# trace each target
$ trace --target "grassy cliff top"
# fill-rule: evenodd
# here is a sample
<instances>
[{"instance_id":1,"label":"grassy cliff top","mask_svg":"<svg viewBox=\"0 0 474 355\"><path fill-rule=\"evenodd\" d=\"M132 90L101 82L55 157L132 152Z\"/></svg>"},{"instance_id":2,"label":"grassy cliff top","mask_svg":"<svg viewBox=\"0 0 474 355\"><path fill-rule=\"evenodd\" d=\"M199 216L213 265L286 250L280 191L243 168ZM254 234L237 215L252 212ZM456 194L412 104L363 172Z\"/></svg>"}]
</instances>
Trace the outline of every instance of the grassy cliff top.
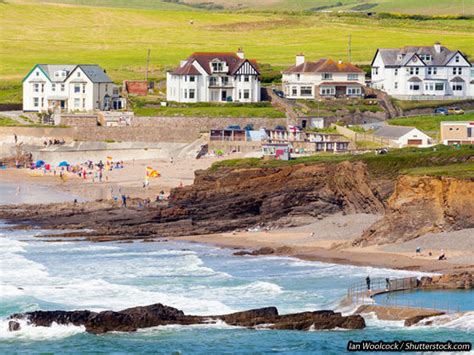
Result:
<instances>
[{"instance_id":1,"label":"grassy cliff top","mask_svg":"<svg viewBox=\"0 0 474 355\"><path fill-rule=\"evenodd\" d=\"M393 178L408 171L408 169L418 169L419 174L423 172L422 168L429 168L433 167L433 171L441 175L444 170L447 174L455 174L455 172L450 173L449 168L441 169L443 167L449 166L453 164L468 165L465 170L469 170L474 159L474 146L470 145L462 146L459 148L440 145L430 148L413 148L395 149L388 152L388 154L378 155L371 153L360 155L340 154L342 155L326 154L316 155L308 157L299 158L288 161L276 160L264 160L256 158L225 160L213 164L211 169L216 170L222 168L238 168L267 167L271 168L299 164L338 163L344 161L361 161L366 163L371 174L375 177L382 177Z\"/></svg>"}]
</instances>

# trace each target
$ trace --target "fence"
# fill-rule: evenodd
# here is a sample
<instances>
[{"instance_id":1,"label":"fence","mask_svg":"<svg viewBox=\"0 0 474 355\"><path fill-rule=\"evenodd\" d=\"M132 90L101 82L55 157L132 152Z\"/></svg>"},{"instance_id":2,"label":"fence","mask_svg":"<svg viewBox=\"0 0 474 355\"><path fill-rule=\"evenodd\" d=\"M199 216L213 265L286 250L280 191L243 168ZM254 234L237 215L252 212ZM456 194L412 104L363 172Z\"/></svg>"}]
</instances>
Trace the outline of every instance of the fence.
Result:
<instances>
[{"instance_id":1,"label":"fence","mask_svg":"<svg viewBox=\"0 0 474 355\"><path fill-rule=\"evenodd\" d=\"M474 96L458 96L460 97L449 95L449 96L427 95L392 95L393 98L401 100L410 100L423 101L427 100L431 101L454 100L461 100L474 99Z\"/></svg>"},{"instance_id":2,"label":"fence","mask_svg":"<svg viewBox=\"0 0 474 355\"><path fill-rule=\"evenodd\" d=\"M375 136L371 134L360 132L356 132L348 128L334 124L331 124L331 127L336 129L337 132L349 138L350 140L355 142L360 141L369 141L381 144L382 146L389 147L398 147L398 145L393 142L389 139Z\"/></svg>"},{"instance_id":3,"label":"fence","mask_svg":"<svg viewBox=\"0 0 474 355\"><path fill-rule=\"evenodd\" d=\"M424 309L449 313L460 312L460 306L451 302L446 302L423 300L412 300L403 296L409 292L418 289L419 282L416 277L411 277L407 278L394 279L378 278L374 278L370 280L370 291L366 281L361 281L350 286L347 291L347 299L348 303L356 305L374 305L373 297L378 296L377 305L389 307L398 307L418 309ZM391 294L397 292L396 297Z\"/></svg>"}]
</instances>

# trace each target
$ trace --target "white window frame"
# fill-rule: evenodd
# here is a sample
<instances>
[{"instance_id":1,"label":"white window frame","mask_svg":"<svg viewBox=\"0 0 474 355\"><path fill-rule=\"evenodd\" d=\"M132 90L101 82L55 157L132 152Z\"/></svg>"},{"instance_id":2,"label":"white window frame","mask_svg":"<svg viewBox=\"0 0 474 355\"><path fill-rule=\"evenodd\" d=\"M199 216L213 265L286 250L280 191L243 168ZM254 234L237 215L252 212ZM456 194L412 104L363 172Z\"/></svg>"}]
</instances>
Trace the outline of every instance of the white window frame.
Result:
<instances>
[{"instance_id":1,"label":"white window frame","mask_svg":"<svg viewBox=\"0 0 474 355\"><path fill-rule=\"evenodd\" d=\"M347 76L347 80L353 80L357 81L358 79L358 74L348 74Z\"/></svg>"},{"instance_id":2,"label":"white window frame","mask_svg":"<svg viewBox=\"0 0 474 355\"><path fill-rule=\"evenodd\" d=\"M33 86L33 92L38 93L39 91L39 85L38 83L34 83Z\"/></svg>"},{"instance_id":3,"label":"white window frame","mask_svg":"<svg viewBox=\"0 0 474 355\"><path fill-rule=\"evenodd\" d=\"M33 106L35 107L39 107L39 97L33 97Z\"/></svg>"},{"instance_id":4,"label":"white window frame","mask_svg":"<svg viewBox=\"0 0 474 355\"><path fill-rule=\"evenodd\" d=\"M81 104L80 98L74 98L74 108L80 108L80 104Z\"/></svg>"},{"instance_id":5,"label":"white window frame","mask_svg":"<svg viewBox=\"0 0 474 355\"><path fill-rule=\"evenodd\" d=\"M246 100L250 99L250 90L248 89L244 89L243 92L243 99Z\"/></svg>"},{"instance_id":6,"label":"white window frame","mask_svg":"<svg viewBox=\"0 0 474 355\"><path fill-rule=\"evenodd\" d=\"M323 73L322 76L322 80L332 80L333 78L332 73Z\"/></svg>"},{"instance_id":7,"label":"white window frame","mask_svg":"<svg viewBox=\"0 0 474 355\"><path fill-rule=\"evenodd\" d=\"M308 97L312 97L313 95L312 87L310 86L301 86L300 89L300 96Z\"/></svg>"},{"instance_id":8,"label":"white window frame","mask_svg":"<svg viewBox=\"0 0 474 355\"><path fill-rule=\"evenodd\" d=\"M194 89L189 89L189 94L188 92L189 99L195 99L196 97L196 90Z\"/></svg>"}]
</instances>

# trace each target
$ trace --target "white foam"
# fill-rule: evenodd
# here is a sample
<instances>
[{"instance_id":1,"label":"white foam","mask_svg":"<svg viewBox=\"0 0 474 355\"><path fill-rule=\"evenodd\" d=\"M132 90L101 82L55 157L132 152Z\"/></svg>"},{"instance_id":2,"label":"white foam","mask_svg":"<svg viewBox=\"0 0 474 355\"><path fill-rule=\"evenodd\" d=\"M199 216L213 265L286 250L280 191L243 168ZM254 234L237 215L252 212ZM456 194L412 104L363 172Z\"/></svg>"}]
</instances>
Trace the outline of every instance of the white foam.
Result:
<instances>
[{"instance_id":1,"label":"white foam","mask_svg":"<svg viewBox=\"0 0 474 355\"><path fill-rule=\"evenodd\" d=\"M69 337L81 333L85 332L85 326L61 325L54 323L49 327L43 327L31 325L28 325L25 320L20 320L20 330L12 332L8 330L8 326L9 320L0 320L0 340L10 340L14 339L27 340L49 340Z\"/></svg>"},{"instance_id":2,"label":"white foam","mask_svg":"<svg viewBox=\"0 0 474 355\"><path fill-rule=\"evenodd\" d=\"M371 313L367 313L361 314L363 317L366 323L367 327L371 327L389 329L397 329L404 328L404 320L383 320L379 319L375 313L376 312L369 312Z\"/></svg>"},{"instance_id":3,"label":"white foam","mask_svg":"<svg viewBox=\"0 0 474 355\"><path fill-rule=\"evenodd\" d=\"M466 312L464 313L456 313L426 318L417 323L414 327L431 327L453 329L461 330L465 331L474 332L474 312Z\"/></svg>"}]
</instances>

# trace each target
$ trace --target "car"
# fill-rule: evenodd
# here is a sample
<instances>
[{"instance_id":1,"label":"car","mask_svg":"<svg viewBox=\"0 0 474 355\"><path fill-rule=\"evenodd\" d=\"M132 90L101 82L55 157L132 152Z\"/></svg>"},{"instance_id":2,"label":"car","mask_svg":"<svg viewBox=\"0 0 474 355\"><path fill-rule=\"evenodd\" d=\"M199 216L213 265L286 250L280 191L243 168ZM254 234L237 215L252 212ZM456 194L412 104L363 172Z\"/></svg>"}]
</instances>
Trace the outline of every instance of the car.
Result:
<instances>
[{"instance_id":1,"label":"car","mask_svg":"<svg viewBox=\"0 0 474 355\"><path fill-rule=\"evenodd\" d=\"M449 115L449 113L448 109L443 107L439 107L434 110L434 113L438 115Z\"/></svg>"},{"instance_id":2,"label":"car","mask_svg":"<svg viewBox=\"0 0 474 355\"><path fill-rule=\"evenodd\" d=\"M271 91L277 96L281 98L284 98L284 92L280 90L274 89Z\"/></svg>"},{"instance_id":3,"label":"car","mask_svg":"<svg viewBox=\"0 0 474 355\"><path fill-rule=\"evenodd\" d=\"M458 107L453 107L455 108L449 108L448 111L449 114L460 115L464 114L464 110L462 110L462 109Z\"/></svg>"},{"instance_id":4,"label":"car","mask_svg":"<svg viewBox=\"0 0 474 355\"><path fill-rule=\"evenodd\" d=\"M241 127L238 125L230 125L226 128L229 130L241 130Z\"/></svg>"},{"instance_id":5,"label":"car","mask_svg":"<svg viewBox=\"0 0 474 355\"><path fill-rule=\"evenodd\" d=\"M278 130L285 131L286 129L284 126L278 125L275 127L275 130Z\"/></svg>"}]
</instances>

